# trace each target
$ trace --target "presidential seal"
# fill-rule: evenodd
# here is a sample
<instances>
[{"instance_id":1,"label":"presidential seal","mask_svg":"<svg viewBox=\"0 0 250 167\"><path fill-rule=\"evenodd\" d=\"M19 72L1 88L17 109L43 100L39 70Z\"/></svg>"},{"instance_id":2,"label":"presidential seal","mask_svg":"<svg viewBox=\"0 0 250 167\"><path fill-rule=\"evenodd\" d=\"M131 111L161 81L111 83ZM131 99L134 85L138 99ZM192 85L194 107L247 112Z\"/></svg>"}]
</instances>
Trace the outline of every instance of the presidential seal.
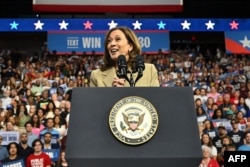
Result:
<instances>
[{"instance_id":1,"label":"presidential seal","mask_svg":"<svg viewBox=\"0 0 250 167\"><path fill-rule=\"evenodd\" d=\"M157 130L159 121L157 112L154 106L147 100L141 97L134 96L130 96L122 99L115 104L112 108L109 115L109 126L114 136L120 141L126 144L131 145L137 145L142 144L148 141L153 137Z\"/></svg>"}]
</instances>

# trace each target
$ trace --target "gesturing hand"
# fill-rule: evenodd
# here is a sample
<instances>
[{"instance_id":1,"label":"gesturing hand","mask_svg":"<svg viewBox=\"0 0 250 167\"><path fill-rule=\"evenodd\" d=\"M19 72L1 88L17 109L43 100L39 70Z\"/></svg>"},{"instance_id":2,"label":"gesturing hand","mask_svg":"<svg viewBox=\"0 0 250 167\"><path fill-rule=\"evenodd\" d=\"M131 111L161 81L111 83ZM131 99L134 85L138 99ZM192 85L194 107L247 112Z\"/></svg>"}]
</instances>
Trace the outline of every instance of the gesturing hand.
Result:
<instances>
[{"instance_id":1,"label":"gesturing hand","mask_svg":"<svg viewBox=\"0 0 250 167\"><path fill-rule=\"evenodd\" d=\"M125 85L126 80L122 78L114 78L113 83L112 81L112 86L115 87L124 87Z\"/></svg>"}]
</instances>

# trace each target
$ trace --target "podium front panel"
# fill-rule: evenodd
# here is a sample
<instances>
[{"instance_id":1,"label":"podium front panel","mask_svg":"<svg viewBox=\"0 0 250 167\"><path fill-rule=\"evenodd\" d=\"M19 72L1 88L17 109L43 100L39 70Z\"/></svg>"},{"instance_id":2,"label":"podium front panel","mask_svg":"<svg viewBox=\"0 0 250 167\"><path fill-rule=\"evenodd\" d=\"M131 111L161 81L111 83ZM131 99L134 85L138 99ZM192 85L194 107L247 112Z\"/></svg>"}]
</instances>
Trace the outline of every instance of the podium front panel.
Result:
<instances>
[{"instance_id":1,"label":"podium front panel","mask_svg":"<svg viewBox=\"0 0 250 167\"><path fill-rule=\"evenodd\" d=\"M73 90L68 133L66 147L66 158L70 166L77 167L127 167L127 166L134 167L142 166L145 167L164 167L169 166L173 167L194 166L199 166L202 157L200 141L194 104L193 93L192 89L188 87L158 88L142 88L135 87L131 88L74 88ZM120 100L130 96L136 96L144 98L151 102L157 110L159 119L158 128L154 136L148 142L138 145L128 145L121 142L115 138L110 129L109 124L109 115L111 110L115 103Z\"/></svg>"}]
</instances>

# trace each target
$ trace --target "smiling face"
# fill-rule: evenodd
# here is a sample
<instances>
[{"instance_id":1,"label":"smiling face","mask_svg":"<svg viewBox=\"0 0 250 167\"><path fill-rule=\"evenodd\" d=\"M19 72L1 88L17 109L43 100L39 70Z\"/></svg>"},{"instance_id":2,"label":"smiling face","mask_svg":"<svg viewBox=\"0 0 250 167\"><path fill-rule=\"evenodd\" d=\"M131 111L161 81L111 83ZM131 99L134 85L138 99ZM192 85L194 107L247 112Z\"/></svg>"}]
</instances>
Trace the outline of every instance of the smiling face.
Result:
<instances>
[{"instance_id":1,"label":"smiling face","mask_svg":"<svg viewBox=\"0 0 250 167\"><path fill-rule=\"evenodd\" d=\"M108 38L107 47L106 45L109 54L112 60L117 60L117 59L119 55L124 55L128 60L129 54L129 53L133 48L131 44L128 41L125 35L121 30L118 29L113 31L109 34Z\"/></svg>"}]
</instances>

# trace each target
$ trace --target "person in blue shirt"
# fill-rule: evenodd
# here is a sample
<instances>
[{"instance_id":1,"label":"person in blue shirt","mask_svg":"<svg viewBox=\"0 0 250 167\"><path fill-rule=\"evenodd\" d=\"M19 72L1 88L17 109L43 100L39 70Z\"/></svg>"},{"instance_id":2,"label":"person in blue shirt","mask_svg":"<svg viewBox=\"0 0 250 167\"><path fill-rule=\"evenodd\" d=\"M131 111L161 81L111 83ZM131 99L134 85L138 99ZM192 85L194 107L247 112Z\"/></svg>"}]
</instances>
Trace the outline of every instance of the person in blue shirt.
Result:
<instances>
[{"instance_id":1,"label":"person in blue shirt","mask_svg":"<svg viewBox=\"0 0 250 167\"><path fill-rule=\"evenodd\" d=\"M61 141L59 141L60 136L59 131L58 132L55 128L54 130L54 122L53 118L48 118L46 122L46 128L40 132L39 138L43 141L44 141L44 135L48 132L50 132L52 136L52 139L51 143L53 144L57 144Z\"/></svg>"},{"instance_id":2,"label":"person in blue shirt","mask_svg":"<svg viewBox=\"0 0 250 167\"><path fill-rule=\"evenodd\" d=\"M239 145L238 151L250 151L250 133L248 130L245 134L244 140L245 138L245 144L244 144L240 146Z\"/></svg>"},{"instance_id":3,"label":"person in blue shirt","mask_svg":"<svg viewBox=\"0 0 250 167\"><path fill-rule=\"evenodd\" d=\"M2 145L3 138L0 134L0 161L1 161L9 156L8 153L7 148L6 147Z\"/></svg>"}]
</instances>

